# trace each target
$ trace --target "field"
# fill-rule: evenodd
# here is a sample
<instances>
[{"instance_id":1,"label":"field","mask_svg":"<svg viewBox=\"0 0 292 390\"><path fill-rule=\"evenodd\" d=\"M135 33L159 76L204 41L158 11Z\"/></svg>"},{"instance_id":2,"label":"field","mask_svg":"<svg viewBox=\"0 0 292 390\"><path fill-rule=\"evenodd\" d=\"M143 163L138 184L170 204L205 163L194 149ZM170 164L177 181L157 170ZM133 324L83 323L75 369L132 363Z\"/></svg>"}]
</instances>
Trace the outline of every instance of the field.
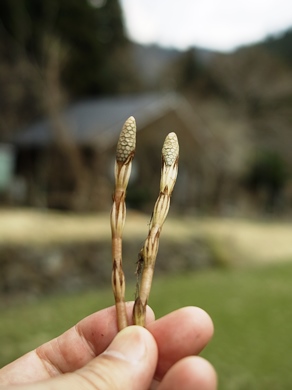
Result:
<instances>
[{"instance_id":1,"label":"field","mask_svg":"<svg viewBox=\"0 0 292 390\"><path fill-rule=\"evenodd\" d=\"M235 220L218 220L212 219L196 220L189 218L178 224L177 220L171 219L166 223L164 235L171 235L176 225L176 236L182 239L188 234L205 234L215 242L220 244L219 248L232 255L237 254L241 260L234 259L235 266L207 269L192 272L155 277L150 302L158 317L181 306L194 305L204 308L212 317L215 327L214 339L203 353L213 364L218 372L220 389L229 390L283 390L292 388L292 372L291 368L292 340L291 334L292 312L291 308L292 284L291 226L287 223L271 222L267 223ZM0 341L1 345L0 366L66 330L84 316L113 303L112 293L108 288L100 290L91 290L76 294L50 296L26 304L16 303L6 308L3 303L0 307ZM145 233L145 216L131 215L127 234L136 226L134 230L137 235ZM80 219L91 218L92 226L83 224L83 229L89 234L93 234L102 224L100 219L98 223L92 217L77 217ZM51 243L59 238L47 226L41 225ZM73 219L68 216L68 227L79 237L78 228L72 224ZM134 286L129 285L127 299L133 299ZM33 243L37 238L29 234L26 220L26 240L30 238ZM18 223L18 236L21 240L21 223ZM12 238L6 225L6 239ZM35 229L35 224L31 222L31 230ZM42 218L38 214L34 218ZM48 225L51 216L47 218Z\"/></svg>"}]
</instances>

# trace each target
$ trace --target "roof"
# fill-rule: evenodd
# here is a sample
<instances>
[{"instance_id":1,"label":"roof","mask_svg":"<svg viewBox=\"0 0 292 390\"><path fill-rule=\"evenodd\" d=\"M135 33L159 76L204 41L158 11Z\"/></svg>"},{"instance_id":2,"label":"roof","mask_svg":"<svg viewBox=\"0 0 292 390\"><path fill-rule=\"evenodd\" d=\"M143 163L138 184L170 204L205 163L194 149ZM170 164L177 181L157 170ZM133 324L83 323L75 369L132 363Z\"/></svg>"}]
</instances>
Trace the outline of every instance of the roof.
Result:
<instances>
[{"instance_id":1,"label":"roof","mask_svg":"<svg viewBox=\"0 0 292 390\"><path fill-rule=\"evenodd\" d=\"M128 117L134 116L138 124L138 129L140 129L162 116L168 111L174 109L178 106L180 99L178 95L174 94L136 94L138 95L120 96L99 98L81 101L70 106L61 113L61 117L74 140L81 144L87 144L91 143L96 144L102 148L106 148L114 141L121 130L123 124ZM43 146L52 143L54 139L54 132L52 122L48 119L44 119L28 127L21 132L14 141L15 144L21 146Z\"/></svg>"}]
</instances>

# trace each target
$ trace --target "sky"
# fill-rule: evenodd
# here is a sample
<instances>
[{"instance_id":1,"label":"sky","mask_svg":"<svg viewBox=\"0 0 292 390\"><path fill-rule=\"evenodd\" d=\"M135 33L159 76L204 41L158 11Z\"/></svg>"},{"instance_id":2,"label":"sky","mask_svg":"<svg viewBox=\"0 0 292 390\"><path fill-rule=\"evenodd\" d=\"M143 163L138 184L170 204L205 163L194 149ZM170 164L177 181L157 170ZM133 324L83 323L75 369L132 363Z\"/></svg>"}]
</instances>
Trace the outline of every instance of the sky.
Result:
<instances>
[{"instance_id":1,"label":"sky","mask_svg":"<svg viewBox=\"0 0 292 390\"><path fill-rule=\"evenodd\" d=\"M128 36L136 42L144 44L158 44L162 46L176 48L184 50L191 46L195 46L225 52L229 52L240 46L256 42L262 40L268 36L280 33L292 26L292 0L120 0L123 11Z\"/></svg>"}]
</instances>

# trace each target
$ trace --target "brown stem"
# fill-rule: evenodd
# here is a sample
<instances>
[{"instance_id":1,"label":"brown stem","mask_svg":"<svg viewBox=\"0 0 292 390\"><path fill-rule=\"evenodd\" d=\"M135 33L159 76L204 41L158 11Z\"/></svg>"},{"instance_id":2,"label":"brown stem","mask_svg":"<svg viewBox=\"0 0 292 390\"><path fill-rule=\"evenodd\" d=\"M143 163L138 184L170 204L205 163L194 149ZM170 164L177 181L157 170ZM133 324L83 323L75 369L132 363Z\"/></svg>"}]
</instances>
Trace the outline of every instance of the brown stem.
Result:
<instances>
[{"instance_id":1,"label":"brown stem","mask_svg":"<svg viewBox=\"0 0 292 390\"><path fill-rule=\"evenodd\" d=\"M145 322L146 308L151 288L154 270L159 244L159 239L162 227L168 213L170 204L170 199L176 180L178 168L178 158L179 148L177 138L174 133L170 133L165 140L162 151L162 162L160 188L160 192L154 207L153 215L150 223L148 235L144 245L140 252L138 263L142 258L143 268L141 282L141 286L136 288L138 296L136 299L133 310L133 320L135 324L145 326Z\"/></svg>"},{"instance_id":2,"label":"brown stem","mask_svg":"<svg viewBox=\"0 0 292 390\"><path fill-rule=\"evenodd\" d=\"M132 160L134 156L136 141L136 126L134 118L130 117L124 124L117 146L115 169L115 190L113 196L113 204L110 217L112 236L112 257L113 261L112 276L112 286L115 300L118 325L118 329L121 330L127 326L127 319L125 303L125 278L122 265L122 235L126 217L126 207L125 200L127 187L131 171Z\"/></svg>"}]
</instances>

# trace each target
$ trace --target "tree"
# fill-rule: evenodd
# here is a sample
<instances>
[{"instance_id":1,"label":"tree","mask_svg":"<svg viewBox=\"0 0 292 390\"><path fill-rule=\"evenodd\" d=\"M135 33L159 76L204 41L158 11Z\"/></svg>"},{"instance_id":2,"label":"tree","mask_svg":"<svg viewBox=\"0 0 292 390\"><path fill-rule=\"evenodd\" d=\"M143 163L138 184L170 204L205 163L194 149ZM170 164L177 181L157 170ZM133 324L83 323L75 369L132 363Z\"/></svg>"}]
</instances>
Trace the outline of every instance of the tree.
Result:
<instances>
[{"instance_id":1,"label":"tree","mask_svg":"<svg viewBox=\"0 0 292 390\"><path fill-rule=\"evenodd\" d=\"M122 47L126 49L128 42L125 36L121 10L118 0L110 0L97 2L80 0L2 0L0 4L0 20L1 24L0 37L5 46L1 53L13 63L17 61L24 55L34 64L42 68L44 60L44 46L47 42L47 37L53 36L58 38L67 51L67 58L62 71L62 78L69 93L75 96L115 92L119 87L117 75L119 67L113 67L113 59L117 50Z\"/></svg>"},{"instance_id":2,"label":"tree","mask_svg":"<svg viewBox=\"0 0 292 390\"><path fill-rule=\"evenodd\" d=\"M259 46L262 46L266 48L280 57L286 60L291 67L292 63L292 28L290 28L279 36L279 35L275 36L271 36L267 38L264 42L259 44Z\"/></svg>"},{"instance_id":3,"label":"tree","mask_svg":"<svg viewBox=\"0 0 292 390\"><path fill-rule=\"evenodd\" d=\"M50 120L54 138L54 144L58 152L56 156L66 162L66 168L70 173L70 189L74 198L74 207L81 209L86 202L88 185L90 178L81 150L71 136L70 129L60 114L68 101L85 96L121 92L124 87L128 88L131 72L131 61L128 61L127 53L129 43L125 35L120 5L117 0L1 0L0 5L0 85L2 96L1 106L6 108L5 113L0 119L0 131L9 135L10 130L43 114ZM47 187L51 182L56 188L62 180L58 173L49 168L54 166L54 155L50 154L48 165L38 168ZM127 83L123 82L127 77Z\"/></svg>"},{"instance_id":4,"label":"tree","mask_svg":"<svg viewBox=\"0 0 292 390\"><path fill-rule=\"evenodd\" d=\"M208 62L204 57L209 55L202 50L191 48L183 52L182 52L170 67L170 73L172 73L176 81L176 87L184 93L187 93L204 96L211 94L218 93L218 84L209 71Z\"/></svg>"},{"instance_id":5,"label":"tree","mask_svg":"<svg viewBox=\"0 0 292 390\"><path fill-rule=\"evenodd\" d=\"M278 200L284 188L288 178L288 173L286 164L281 155L273 151L263 150L256 154L255 154L250 163L243 182L249 191L257 196L264 195L263 206L265 210L272 211L275 209Z\"/></svg>"}]
</instances>

